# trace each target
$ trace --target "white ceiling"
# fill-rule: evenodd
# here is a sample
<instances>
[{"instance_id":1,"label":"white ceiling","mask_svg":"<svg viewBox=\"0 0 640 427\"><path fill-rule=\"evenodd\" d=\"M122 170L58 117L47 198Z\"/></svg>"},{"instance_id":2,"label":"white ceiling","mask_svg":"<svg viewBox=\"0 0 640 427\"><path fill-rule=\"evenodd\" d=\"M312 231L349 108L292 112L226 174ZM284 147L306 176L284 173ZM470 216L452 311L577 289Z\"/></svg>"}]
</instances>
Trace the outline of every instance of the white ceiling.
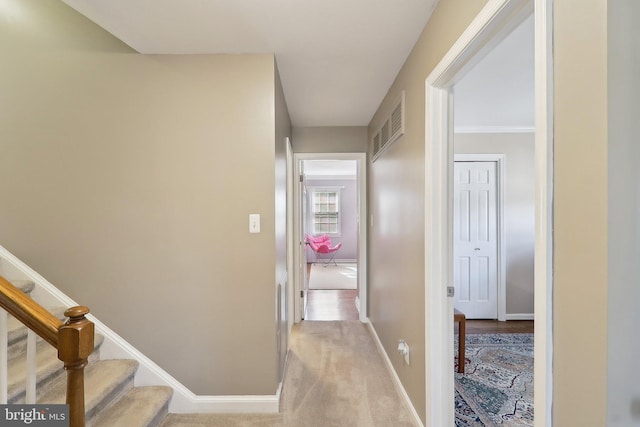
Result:
<instances>
[{"instance_id":1,"label":"white ceiling","mask_svg":"<svg viewBox=\"0 0 640 427\"><path fill-rule=\"evenodd\" d=\"M275 53L293 126L362 126L367 125L418 38L438 0L108 0L62 0L139 52L160 54L247 53Z\"/></svg>"}]
</instances>

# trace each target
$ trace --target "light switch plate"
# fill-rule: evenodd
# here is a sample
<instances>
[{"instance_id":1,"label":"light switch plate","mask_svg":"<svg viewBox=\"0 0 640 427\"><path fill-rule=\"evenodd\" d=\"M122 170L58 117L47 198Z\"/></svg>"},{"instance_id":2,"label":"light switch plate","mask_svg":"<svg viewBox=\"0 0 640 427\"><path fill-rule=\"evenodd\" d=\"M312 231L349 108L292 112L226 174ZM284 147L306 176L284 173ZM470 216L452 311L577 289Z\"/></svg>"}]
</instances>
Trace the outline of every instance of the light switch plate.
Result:
<instances>
[{"instance_id":1,"label":"light switch plate","mask_svg":"<svg viewBox=\"0 0 640 427\"><path fill-rule=\"evenodd\" d=\"M250 214L249 217L249 232L252 233L260 233L260 214Z\"/></svg>"}]
</instances>

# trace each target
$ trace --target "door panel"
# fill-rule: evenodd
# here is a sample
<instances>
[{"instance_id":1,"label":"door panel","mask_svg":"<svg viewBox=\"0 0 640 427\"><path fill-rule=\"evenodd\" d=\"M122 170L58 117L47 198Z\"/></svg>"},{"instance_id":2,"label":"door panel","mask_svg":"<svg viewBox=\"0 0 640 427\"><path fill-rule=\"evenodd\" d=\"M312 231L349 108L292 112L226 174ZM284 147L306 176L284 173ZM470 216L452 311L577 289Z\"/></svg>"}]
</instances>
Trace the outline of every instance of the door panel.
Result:
<instances>
[{"instance_id":1,"label":"door panel","mask_svg":"<svg viewBox=\"0 0 640 427\"><path fill-rule=\"evenodd\" d=\"M470 281L470 257L461 256L456 258L456 268L457 276L453 275L457 278L456 285L456 292L458 300L462 302L468 302L471 300Z\"/></svg>"},{"instance_id":2,"label":"door panel","mask_svg":"<svg viewBox=\"0 0 640 427\"><path fill-rule=\"evenodd\" d=\"M454 284L456 291L454 306L471 319L478 318L497 319L497 264L498 258L497 247L497 197L496 162L454 162Z\"/></svg>"}]
</instances>

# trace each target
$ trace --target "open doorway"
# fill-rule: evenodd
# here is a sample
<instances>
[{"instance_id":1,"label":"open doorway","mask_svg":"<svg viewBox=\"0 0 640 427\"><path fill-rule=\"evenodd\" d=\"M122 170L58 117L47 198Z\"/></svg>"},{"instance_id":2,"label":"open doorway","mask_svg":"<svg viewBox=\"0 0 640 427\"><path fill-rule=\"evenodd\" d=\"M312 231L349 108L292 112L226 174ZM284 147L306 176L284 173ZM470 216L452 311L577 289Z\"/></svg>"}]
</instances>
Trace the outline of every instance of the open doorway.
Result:
<instances>
[{"instance_id":1,"label":"open doorway","mask_svg":"<svg viewBox=\"0 0 640 427\"><path fill-rule=\"evenodd\" d=\"M358 239L358 205L357 160L301 160L303 175L301 182L304 186L302 231L305 237L307 268L307 299L304 319L319 321L344 320L358 320L359 316L357 308L358 292L358 261L357 257Z\"/></svg>"},{"instance_id":2,"label":"open doorway","mask_svg":"<svg viewBox=\"0 0 640 427\"><path fill-rule=\"evenodd\" d=\"M456 356L455 391L456 424L467 425L478 418L486 425L510 423L533 427L534 301L535 198L535 155L534 19L531 14L453 86L454 110L453 161L453 263L454 309L457 315L455 340L465 340L465 347L454 345ZM482 404L487 394L500 397L489 405ZM464 314L465 328L460 326Z\"/></svg>"},{"instance_id":3,"label":"open doorway","mask_svg":"<svg viewBox=\"0 0 640 427\"><path fill-rule=\"evenodd\" d=\"M365 153L299 153L294 155L295 174L298 178L295 188L294 213L294 228L299 246L296 255L294 276L296 280L294 296L295 321L308 320L366 320L366 260L364 255L366 247L366 224L361 224L360 218L366 218L366 176Z\"/></svg>"},{"instance_id":4,"label":"open doorway","mask_svg":"<svg viewBox=\"0 0 640 427\"><path fill-rule=\"evenodd\" d=\"M535 44L535 207L535 243L534 314L536 327L533 376L536 392L534 401L536 426L550 425L552 380L551 361L552 352L551 301L552 276L551 271L552 237L551 216L552 182L552 86L549 81L551 58L551 9L549 0L490 0L476 18L426 80L426 107L427 111L425 151L427 166L426 196L427 230L425 301L426 306L427 410L429 426L454 425L454 375L451 362L454 358L454 322L453 285L454 267L453 234L455 133L453 120L454 86L497 45L534 12Z\"/></svg>"}]
</instances>

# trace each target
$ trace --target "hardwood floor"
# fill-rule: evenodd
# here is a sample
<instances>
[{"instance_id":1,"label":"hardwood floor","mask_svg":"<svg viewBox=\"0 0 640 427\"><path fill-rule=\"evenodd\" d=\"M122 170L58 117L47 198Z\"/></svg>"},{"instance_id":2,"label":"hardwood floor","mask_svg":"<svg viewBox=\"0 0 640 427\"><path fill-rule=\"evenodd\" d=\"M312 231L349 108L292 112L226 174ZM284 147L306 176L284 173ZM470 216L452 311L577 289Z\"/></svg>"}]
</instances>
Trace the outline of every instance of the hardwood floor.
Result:
<instances>
[{"instance_id":1,"label":"hardwood floor","mask_svg":"<svg viewBox=\"0 0 640 427\"><path fill-rule=\"evenodd\" d=\"M342 320L359 320L359 314L356 308L355 301L358 294L358 290L307 290L307 307L305 320L321 321ZM310 276L311 272L311 263L307 263L307 275Z\"/></svg>"},{"instance_id":2,"label":"hardwood floor","mask_svg":"<svg viewBox=\"0 0 640 427\"><path fill-rule=\"evenodd\" d=\"M305 319L317 321L342 320L359 320L359 314L355 306L355 299L358 294L358 290L308 290L307 297L308 295L307 310ZM500 322L496 320L466 320L466 334L512 333L534 333L534 321L514 321ZM311 271L311 263L308 263L307 274L310 275ZM454 330L457 334L457 323Z\"/></svg>"},{"instance_id":3,"label":"hardwood floor","mask_svg":"<svg viewBox=\"0 0 640 427\"><path fill-rule=\"evenodd\" d=\"M355 305L355 299L358 294L358 290L308 290L307 294L308 298L305 320L321 321L340 320L358 320L359 314Z\"/></svg>"}]
</instances>

